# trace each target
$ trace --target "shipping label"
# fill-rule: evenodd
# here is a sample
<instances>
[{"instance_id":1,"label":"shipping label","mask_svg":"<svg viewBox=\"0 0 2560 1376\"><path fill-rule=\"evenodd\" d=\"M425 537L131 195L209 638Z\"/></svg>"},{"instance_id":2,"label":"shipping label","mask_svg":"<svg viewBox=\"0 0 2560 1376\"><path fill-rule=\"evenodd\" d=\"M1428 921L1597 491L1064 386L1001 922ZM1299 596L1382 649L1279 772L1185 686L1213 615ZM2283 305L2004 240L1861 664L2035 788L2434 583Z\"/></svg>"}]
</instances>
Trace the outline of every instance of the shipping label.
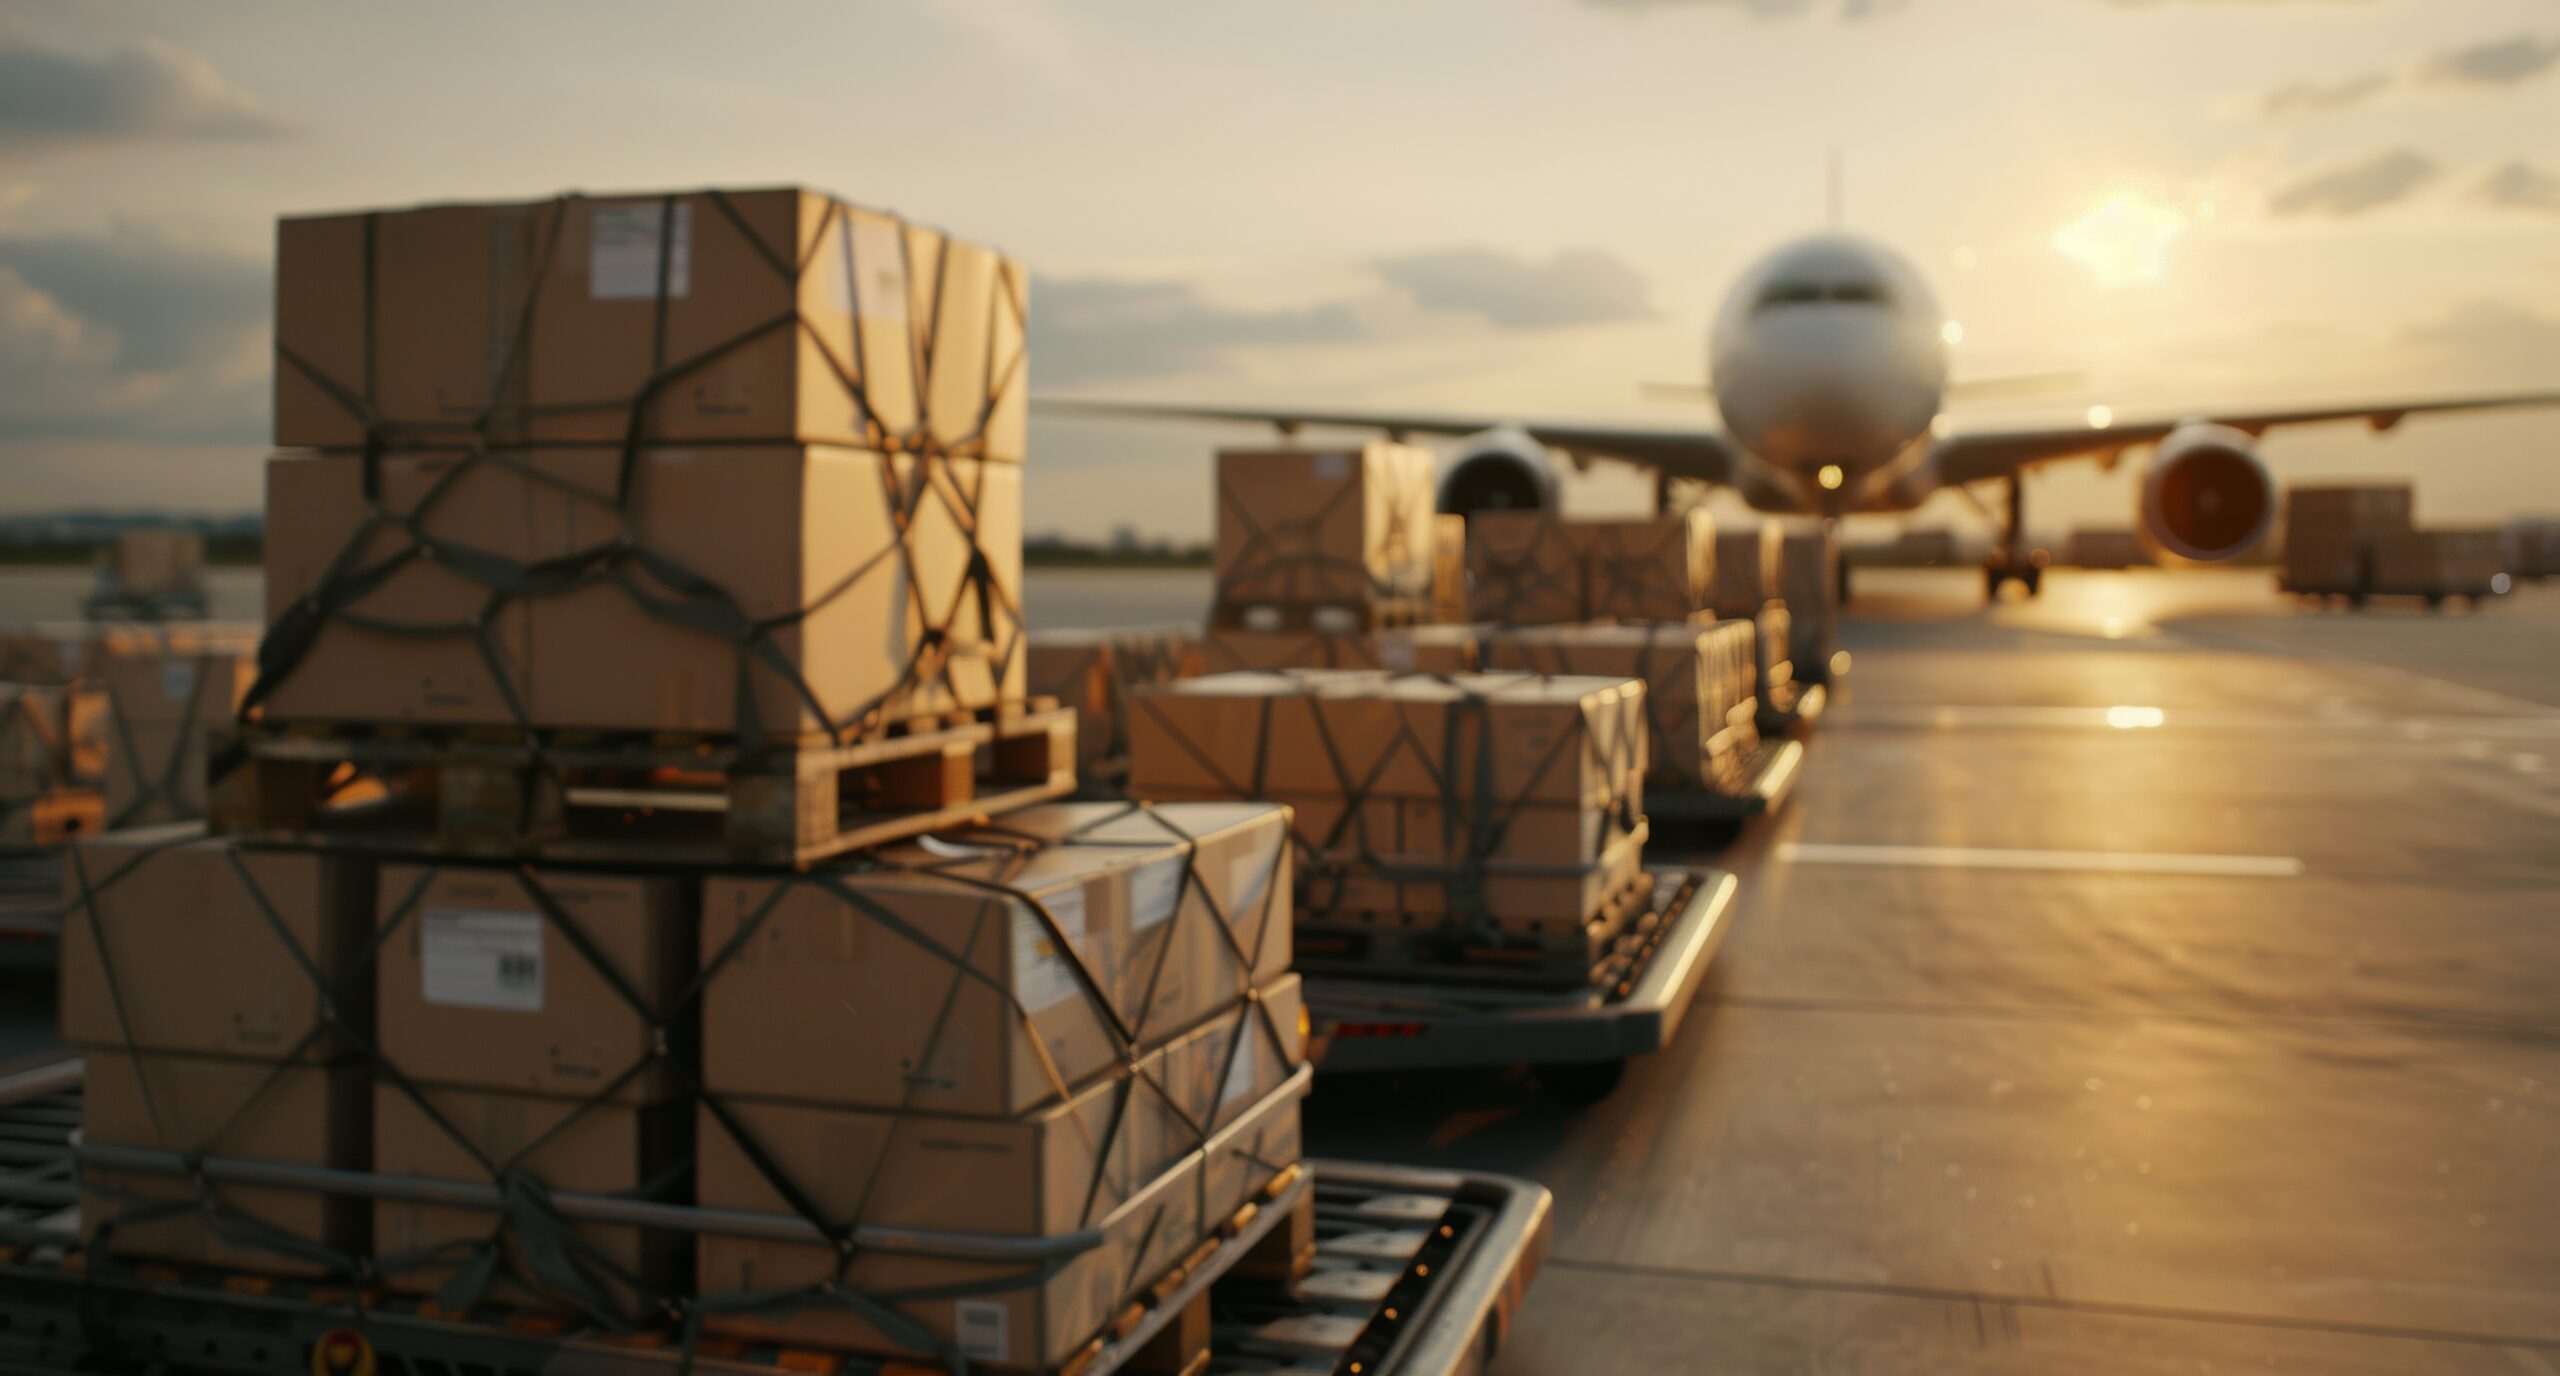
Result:
<instances>
[{"instance_id":1,"label":"shipping label","mask_svg":"<svg viewBox=\"0 0 2560 1376\"><path fill-rule=\"evenodd\" d=\"M1138 866L1130 875L1130 919L1133 932L1143 932L1170 921L1177 914L1183 895L1187 859L1179 853Z\"/></svg>"},{"instance_id":2,"label":"shipping label","mask_svg":"<svg viewBox=\"0 0 2560 1376\"><path fill-rule=\"evenodd\" d=\"M1008 1338L1008 1312L1002 1302L980 1299L961 1299L954 1304L956 1345L963 1356L975 1360L1001 1363L1011 1360Z\"/></svg>"},{"instance_id":3,"label":"shipping label","mask_svg":"<svg viewBox=\"0 0 2560 1376\"><path fill-rule=\"evenodd\" d=\"M1225 1080L1218 1094L1218 1105L1222 1109L1236 1100L1252 1096L1258 1079L1258 1067L1261 1029L1257 1025L1257 1015L1249 1010L1238 1024L1237 1033L1241 1040L1229 1061Z\"/></svg>"},{"instance_id":4,"label":"shipping label","mask_svg":"<svg viewBox=\"0 0 2560 1376\"><path fill-rule=\"evenodd\" d=\"M1012 936L1012 963L1016 994L1026 1012L1035 1013L1081 995L1082 989L1073 966L1073 954L1059 947L1049 928L1026 902L1016 906ZM1069 885L1044 895L1042 899L1069 945L1080 948L1087 944L1085 896L1081 886Z\"/></svg>"},{"instance_id":5,"label":"shipping label","mask_svg":"<svg viewBox=\"0 0 2560 1376\"><path fill-rule=\"evenodd\" d=\"M864 216L851 216L846 241L849 264L843 279L850 299L839 303L847 312L867 321L904 324L909 312L909 289L903 228L897 223Z\"/></svg>"},{"instance_id":6,"label":"shipping label","mask_svg":"<svg viewBox=\"0 0 2560 1376\"><path fill-rule=\"evenodd\" d=\"M665 241L665 294L672 300L689 296L692 237L692 207L689 202L645 202L594 205L590 216L589 295L594 300L654 299L659 295L662 237Z\"/></svg>"},{"instance_id":7,"label":"shipping label","mask_svg":"<svg viewBox=\"0 0 2560 1376\"><path fill-rule=\"evenodd\" d=\"M544 934L542 917L535 913L457 908L427 907L421 915L421 997L429 1004L524 1012L541 1012L544 992Z\"/></svg>"}]
</instances>

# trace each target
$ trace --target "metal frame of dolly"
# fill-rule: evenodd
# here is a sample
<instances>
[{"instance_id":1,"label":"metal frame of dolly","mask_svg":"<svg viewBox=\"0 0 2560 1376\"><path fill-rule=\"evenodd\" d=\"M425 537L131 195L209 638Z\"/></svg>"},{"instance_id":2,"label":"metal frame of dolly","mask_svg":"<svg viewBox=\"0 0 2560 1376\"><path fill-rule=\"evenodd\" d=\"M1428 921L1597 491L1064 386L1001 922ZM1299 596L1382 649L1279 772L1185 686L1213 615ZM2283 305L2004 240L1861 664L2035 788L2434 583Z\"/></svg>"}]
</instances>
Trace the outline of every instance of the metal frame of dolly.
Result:
<instances>
[{"instance_id":1,"label":"metal frame of dolly","mask_svg":"<svg viewBox=\"0 0 2560 1376\"><path fill-rule=\"evenodd\" d=\"M1662 1049L1675 1034L1729 927L1738 883L1732 874L1715 869L1676 867L1656 870L1659 886L1671 890L1669 927L1646 962L1621 985L1555 993L1474 986L1306 977L1306 999L1314 1030L1325 1042L1319 1070L1335 1073L1525 1065L1618 1067L1628 1057ZM1550 1085L1568 1100L1584 1097Z\"/></svg>"},{"instance_id":2,"label":"metal frame of dolly","mask_svg":"<svg viewBox=\"0 0 2560 1376\"><path fill-rule=\"evenodd\" d=\"M1659 822L1737 822L1776 812L1794 786L1805 752L1801 741L1766 738L1757 748L1748 783L1741 792L1728 794L1705 789L1648 789L1644 797L1647 819Z\"/></svg>"},{"instance_id":3,"label":"metal frame of dolly","mask_svg":"<svg viewBox=\"0 0 2560 1376\"><path fill-rule=\"evenodd\" d=\"M1781 709L1764 704L1757 722L1764 737L1781 735L1801 727L1809 727L1819 719L1828 705L1829 690L1827 682L1799 683L1795 702Z\"/></svg>"}]
</instances>

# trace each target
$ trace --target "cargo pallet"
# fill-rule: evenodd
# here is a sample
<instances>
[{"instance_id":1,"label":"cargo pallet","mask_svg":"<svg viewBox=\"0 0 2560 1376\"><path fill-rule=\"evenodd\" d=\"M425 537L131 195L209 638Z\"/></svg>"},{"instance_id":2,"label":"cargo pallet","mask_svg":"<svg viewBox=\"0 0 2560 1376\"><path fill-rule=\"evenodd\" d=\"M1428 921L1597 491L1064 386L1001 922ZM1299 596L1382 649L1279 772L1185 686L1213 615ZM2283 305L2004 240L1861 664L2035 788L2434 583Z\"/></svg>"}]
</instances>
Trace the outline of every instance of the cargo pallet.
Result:
<instances>
[{"instance_id":1,"label":"cargo pallet","mask_svg":"<svg viewBox=\"0 0 2560 1376\"><path fill-rule=\"evenodd\" d=\"M1075 790L1075 713L1045 698L999 708L903 721L890 734L857 743L748 746L715 737L648 737L462 728L251 725L216 747L208 811L211 832L250 840L409 853L519 856L566 861L799 866L1065 796ZM363 778L381 782L383 797L342 804L344 787Z\"/></svg>"},{"instance_id":2,"label":"cargo pallet","mask_svg":"<svg viewBox=\"0 0 2560 1376\"><path fill-rule=\"evenodd\" d=\"M1674 1037L1729 927L1737 886L1734 875L1713 869L1661 868L1654 871L1653 915L1659 920L1641 957L1614 980L1560 993L1437 982L1407 982L1308 974L1305 994L1324 1074L1531 1065L1550 1094L1573 1105L1597 1102L1617 1086L1628 1058L1660 1050Z\"/></svg>"},{"instance_id":3,"label":"cargo pallet","mask_svg":"<svg viewBox=\"0 0 2560 1376\"><path fill-rule=\"evenodd\" d=\"M1735 783L1728 789L1647 787L1644 802L1649 822L1706 824L1737 823L1777 811L1791 792L1803 761L1804 745L1796 740L1764 738L1743 754L1732 772Z\"/></svg>"},{"instance_id":4,"label":"cargo pallet","mask_svg":"<svg viewBox=\"0 0 2560 1376\"><path fill-rule=\"evenodd\" d=\"M693 1370L712 1376L928 1372L912 1361L704 1340L690 1356L666 1333L619 1339L570 1334L545 1323L483 1324L439 1316L425 1300L345 1292L233 1273L135 1265L93 1271L82 1264L73 1136L80 1115L80 1059L68 1053L0 1074L0 1362L9 1371L109 1373L186 1372L287 1376L319 1371L378 1371L387 1376L530 1376L530 1372L645 1373ZM1389 1376L1463 1376L1488 1367L1551 1239L1551 1198L1541 1186L1502 1178L1327 1161L1286 1168L1061 1370L1061 1375L1242 1373L1305 1365ZM1009 1260L1031 1260L1069 1239L1013 1240L886 1231L857 1239L867 1246L1001 1248ZM653 1206L600 1196L554 1196L570 1213L619 1216Z\"/></svg>"},{"instance_id":5,"label":"cargo pallet","mask_svg":"<svg viewBox=\"0 0 2560 1376\"><path fill-rule=\"evenodd\" d=\"M2279 577L2277 583L2278 590L2315 605L2327 605L2334 601L2341 601L2351 608L2363 608L2375 597L2405 597L2421 599L2429 609L2439 608L2448 600L2461 600L2469 609L2477 609L2482 603L2511 589L2497 586L2494 582L2423 587L2394 587L2371 582L2350 586L2310 586Z\"/></svg>"},{"instance_id":6,"label":"cargo pallet","mask_svg":"<svg viewBox=\"0 0 2560 1376\"><path fill-rule=\"evenodd\" d=\"M1384 974L1536 988L1576 988L1612 979L1638 956L1660 923L1652 899L1657 877L1645 871L1605 901L1596 913L1578 925L1559 932L1453 932L1441 913L1381 914L1366 922L1297 920L1292 933L1293 968L1309 977L1337 974L1358 978Z\"/></svg>"}]
</instances>

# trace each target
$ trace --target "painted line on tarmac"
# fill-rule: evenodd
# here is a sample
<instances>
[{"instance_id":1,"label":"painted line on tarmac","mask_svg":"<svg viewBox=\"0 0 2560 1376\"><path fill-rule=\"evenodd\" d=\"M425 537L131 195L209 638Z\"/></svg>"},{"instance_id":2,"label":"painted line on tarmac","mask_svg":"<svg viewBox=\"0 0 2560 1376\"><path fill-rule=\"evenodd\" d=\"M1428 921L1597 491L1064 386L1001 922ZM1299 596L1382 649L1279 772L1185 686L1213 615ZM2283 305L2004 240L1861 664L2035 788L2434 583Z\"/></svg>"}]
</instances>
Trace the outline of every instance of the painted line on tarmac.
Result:
<instances>
[{"instance_id":1,"label":"painted line on tarmac","mask_svg":"<svg viewBox=\"0 0 2560 1376\"><path fill-rule=\"evenodd\" d=\"M2535 740L2560 739L2560 716L2450 716L2396 717L2371 714L2295 713L2170 708L2136 705L2106 707L1881 703L1860 703L1842 712L1836 725L1843 728L1968 730L1989 729L2110 730L2133 734L2154 730L2201 730L2264 734L2313 734L2329 736L2395 736L2420 742L2442 736Z\"/></svg>"},{"instance_id":2,"label":"painted line on tarmac","mask_svg":"<svg viewBox=\"0 0 2560 1376\"><path fill-rule=\"evenodd\" d=\"M2296 857L2181 853L2118 852L1898 845L1869 845L1787 842L1776 847L1776 857L1783 862L1898 867L1972 868L2048 871L2086 871L2254 878L2296 878L2304 874L2304 864Z\"/></svg>"}]
</instances>

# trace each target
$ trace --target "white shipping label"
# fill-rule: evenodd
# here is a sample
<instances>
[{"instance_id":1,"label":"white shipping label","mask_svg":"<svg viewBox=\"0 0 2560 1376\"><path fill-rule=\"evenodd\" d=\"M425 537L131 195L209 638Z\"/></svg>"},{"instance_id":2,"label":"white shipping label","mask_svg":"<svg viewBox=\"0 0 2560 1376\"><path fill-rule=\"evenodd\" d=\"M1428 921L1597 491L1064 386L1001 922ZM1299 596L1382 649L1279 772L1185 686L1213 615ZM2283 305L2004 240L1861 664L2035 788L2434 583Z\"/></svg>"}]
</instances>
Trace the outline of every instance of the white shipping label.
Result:
<instances>
[{"instance_id":1,"label":"white shipping label","mask_svg":"<svg viewBox=\"0 0 2560 1376\"><path fill-rule=\"evenodd\" d=\"M1007 1311L1002 1303L984 1299L960 1299L955 1304L956 1344L962 1355L970 1359L994 1362L1010 1361Z\"/></svg>"},{"instance_id":2,"label":"white shipping label","mask_svg":"<svg viewBox=\"0 0 2560 1376\"><path fill-rule=\"evenodd\" d=\"M589 296L595 300L654 299L659 295L662 227L666 228L665 290L671 300L689 296L692 213L691 203L650 201L594 206L590 217Z\"/></svg>"},{"instance_id":3,"label":"white shipping label","mask_svg":"<svg viewBox=\"0 0 2560 1376\"><path fill-rule=\"evenodd\" d=\"M542 1011L544 987L544 934L542 917L536 913L428 907L421 917L421 998L431 1004L526 1012Z\"/></svg>"},{"instance_id":4,"label":"white shipping label","mask_svg":"<svg viewBox=\"0 0 2560 1376\"><path fill-rule=\"evenodd\" d=\"M1249 1008L1238 1029L1242 1041L1230 1059L1225 1080L1219 1093L1218 1103L1221 1108L1253 1093L1257 1081L1261 1030L1257 1025L1257 1016Z\"/></svg>"},{"instance_id":5,"label":"white shipping label","mask_svg":"<svg viewBox=\"0 0 2560 1376\"><path fill-rule=\"evenodd\" d=\"M1340 452L1323 452L1315 455L1312 462L1313 476L1317 481L1339 481L1349 475L1350 456Z\"/></svg>"},{"instance_id":6,"label":"white shipping label","mask_svg":"<svg viewBox=\"0 0 2560 1376\"><path fill-rule=\"evenodd\" d=\"M197 665L193 660L165 662L162 670L164 699L175 704L186 704L192 701L195 693L197 677Z\"/></svg>"},{"instance_id":7,"label":"white shipping label","mask_svg":"<svg viewBox=\"0 0 2560 1376\"><path fill-rule=\"evenodd\" d=\"M1036 911L1025 904L1017 906L1014 916L1012 962L1016 995L1027 1012L1037 1012L1081 995L1071 952L1061 949ZM1084 891L1078 886L1068 886L1042 897L1060 932L1071 946L1085 946L1087 932Z\"/></svg>"},{"instance_id":8,"label":"white shipping label","mask_svg":"<svg viewBox=\"0 0 2560 1376\"><path fill-rule=\"evenodd\" d=\"M1171 920L1179 909L1184 889L1185 859L1178 854L1137 867L1130 875L1131 925L1133 931L1144 931Z\"/></svg>"},{"instance_id":9,"label":"white shipping label","mask_svg":"<svg viewBox=\"0 0 2560 1376\"><path fill-rule=\"evenodd\" d=\"M902 227L892 222L857 216L850 218L851 229L846 241L851 263L844 277L851 299L840 304L859 318L884 322L904 322L908 315L909 289Z\"/></svg>"}]
</instances>

